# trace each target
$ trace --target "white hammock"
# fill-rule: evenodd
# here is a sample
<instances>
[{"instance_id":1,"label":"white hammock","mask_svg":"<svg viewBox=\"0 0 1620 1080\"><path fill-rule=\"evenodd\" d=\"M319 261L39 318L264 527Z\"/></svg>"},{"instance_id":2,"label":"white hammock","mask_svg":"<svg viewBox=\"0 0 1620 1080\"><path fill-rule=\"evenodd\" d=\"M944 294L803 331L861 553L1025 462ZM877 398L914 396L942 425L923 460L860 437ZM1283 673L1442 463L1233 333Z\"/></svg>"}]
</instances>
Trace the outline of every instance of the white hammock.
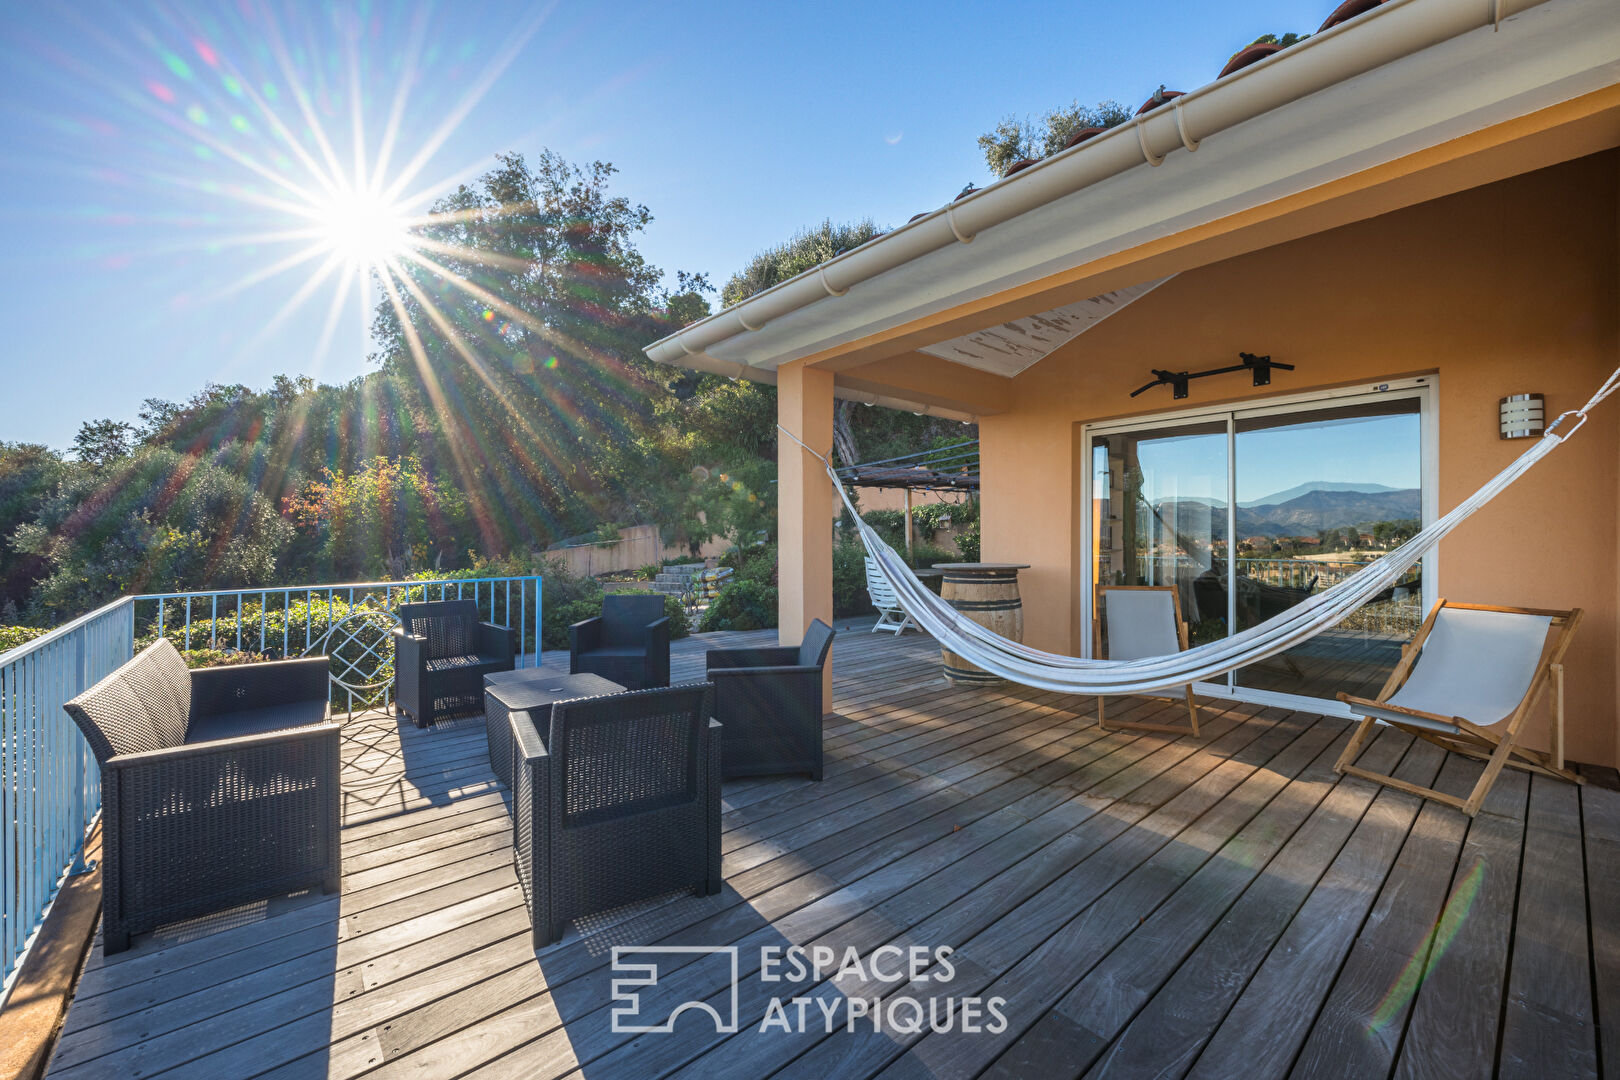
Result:
<instances>
[{"instance_id":1,"label":"white hammock","mask_svg":"<svg viewBox=\"0 0 1620 1080\"><path fill-rule=\"evenodd\" d=\"M862 541L883 577L891 584L903 609L945 648L984 670L1016 683L1057 692L1091 695L1115 695L1160 692L1211 678L1283 652L1337 624L1365 602L1391 586L1443 538L1583 426L1589 411L1620 387L1618 368L1582 408L1561 414L1534 445L1464 501L1405 542L1328 589L1252 627L1225 638L1170 655L1133 660L1107 661L1043 652L1001 636L963 616L921 582L899 556L860 517L831 464L779 424L778 429L822 462L853 518ZM1555 432L1569 417L1577 418L1567 432Z\"/></svg>"}]
</instances>

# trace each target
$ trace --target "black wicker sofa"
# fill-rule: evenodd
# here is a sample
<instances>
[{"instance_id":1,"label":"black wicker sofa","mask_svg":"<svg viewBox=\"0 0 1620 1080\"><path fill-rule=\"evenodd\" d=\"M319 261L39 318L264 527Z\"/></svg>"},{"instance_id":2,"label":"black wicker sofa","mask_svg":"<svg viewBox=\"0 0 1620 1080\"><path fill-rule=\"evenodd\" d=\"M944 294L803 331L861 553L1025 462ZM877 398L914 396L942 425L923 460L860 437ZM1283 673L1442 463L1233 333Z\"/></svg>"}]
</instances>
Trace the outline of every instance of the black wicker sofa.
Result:
<instances>
[{"instance_id":1,"label":"black wicker sofa","mask_svg":"<svg viewBox=\"0 0 1620 1080\"><path fill-rule=\"evenodd\" d=\"M336 893L340 883L339 723L328 719L329 667L325 657L189 671L174 645L161 639L64 706L88 742L101 769L104 836L102 846L104 952L127 950L131 935L247 902L317 887Z\"/></svg>"}]
</instances>

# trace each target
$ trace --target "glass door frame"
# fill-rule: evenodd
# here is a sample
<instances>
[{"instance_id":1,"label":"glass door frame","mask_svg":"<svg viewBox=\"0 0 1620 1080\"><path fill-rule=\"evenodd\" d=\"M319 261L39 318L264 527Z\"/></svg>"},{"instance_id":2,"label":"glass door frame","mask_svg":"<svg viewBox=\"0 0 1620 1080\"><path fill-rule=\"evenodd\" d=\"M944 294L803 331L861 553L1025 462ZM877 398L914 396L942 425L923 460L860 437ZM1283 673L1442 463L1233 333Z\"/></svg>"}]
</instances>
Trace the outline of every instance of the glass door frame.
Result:
<instances>
[{"instance_id":1,"label":"glass door frame","mask_svg":"<svg viewBox=\"0 0 1620 1080\"><path fill-rule=\"evenodd\" d=\"M1092 657L1093 627L1093 493L1094 485L1092 440L1097 436L1225 421L1226 431L1228 573L1235 571L1234 539L1236 510L1236 438L1239 419L1316 410L1393 398L1415 398L1419 404L1421 524L1425 527L1438 517L1438 376L1429 375L1263 399L1250 404L1238 401L1081 424L1078 445L1080 464L1080 606L1081 657ZM1349 718L1349 709L1341 701L1237 686L1230 672L1220 683L1198 682L1193 685L1198 695ZM1438 596L1438 548L1427 553L1422 560L1421 607L1426 612ZM1228 587L1227 627L1236 626L1236 590Z\"/></svg>"}]
</instances>

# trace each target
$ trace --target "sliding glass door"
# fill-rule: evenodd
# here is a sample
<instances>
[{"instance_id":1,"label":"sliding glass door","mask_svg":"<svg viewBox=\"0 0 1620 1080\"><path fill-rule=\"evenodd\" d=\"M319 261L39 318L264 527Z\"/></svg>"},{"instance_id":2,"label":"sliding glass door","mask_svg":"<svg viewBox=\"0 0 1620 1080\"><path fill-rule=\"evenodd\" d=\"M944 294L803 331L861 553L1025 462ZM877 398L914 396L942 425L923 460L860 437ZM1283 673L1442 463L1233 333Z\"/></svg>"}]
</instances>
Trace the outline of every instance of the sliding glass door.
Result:
<instances>
[{"instance_id":1,"label":"sliding glass door","mask_svg":"<svg viewBox=\"0 0 1620 1080\"><path fill-rule=\"evenodd\" d=\"M1225 510L1229 488L1228 433L1225 420L1177 426L1154 427L1094 437L1092 447L1094 475L1099 478L1094 519L1096 581L1107 585L1180 585L1183 617L1188 621L1193 643L1218 639L1226 634L1226 609L1198 606L1196 582L1218 572L1217 551L1226 533Z\"/></svg>"},{"instance_id":2,"label":"sliding glass door","mask_svg":"<svg viewBox=\"0 0 1620 1080\"><path fill-rule=\"evenodd\" d=\"M1175 585L1194 645L1254 626L1332 585L1415 532L1426 519L1425 460L1426 384L1253 409L1183 414L1089 430L1087 601L1090 608L1093 584ZM1239 670L1209 689L1264 701L1278 696L1329 701L1338 692L1376 694L1423 615L1423 570L1421 565L1332 629L1275 658Z\"/></svg>"}]
</instances>

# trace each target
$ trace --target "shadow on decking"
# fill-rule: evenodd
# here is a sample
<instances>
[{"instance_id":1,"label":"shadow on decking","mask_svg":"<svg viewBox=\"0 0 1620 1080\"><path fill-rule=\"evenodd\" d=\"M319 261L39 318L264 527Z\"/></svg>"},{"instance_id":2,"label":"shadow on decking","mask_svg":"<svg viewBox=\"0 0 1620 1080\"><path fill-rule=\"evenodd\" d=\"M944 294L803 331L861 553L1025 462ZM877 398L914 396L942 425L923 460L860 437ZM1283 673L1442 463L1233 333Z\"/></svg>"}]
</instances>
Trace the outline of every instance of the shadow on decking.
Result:
<instances>
[{"instance_id":1,"label":"shadow on decking","mask_svg":"<svg viewBox=\"0 0 1620 1080\"><path fill-rule=\"evenodd\" d=\"M422 739L412 720L391 710L349 715L351 719L362 716L370 722L363 725L344 724L344 754L365 764L361 767L375 779L344 777L342 817L345 824L430 807L448 806L458 799L503 789L490 775L486 757L480 765L465 755L448 757L429 739ZM431 725L430 732L483 731L484 719L482 712L440 720Z\"/></svg>"},{"instance_id":2,"label":"shadow on decking","mask_svg":"<svg viewBox=\"0 0 1620 1080\"><path fill-rule=\"evenodd\" d=\"M839 717L829 718L827 779L757 778L724 786L724 892L712 898L679 893L574 921L561 941L536 953L511 863L507 793L490 779L480 719L453 721L428 732L376 712L346 722L344 898L292 897L198 921L110 963L92 957L57 1075L302 1076L663 1076L850 1075L1068 1075L1093 1065L1131 1074L1285 1075L1377 1075L1447 1057L1490 1072L1542 1037L1569 1041L1568 1074L1589 1074L1594 1011L1548 1012L1588 976L1553 982L1563 967L1589 965L1580 841L1584 791L1508 773L1478 819L1331 772L1348 732L1343 720L1222 701L1207 702L1201 738L1098 730L1092 701L1009 687L962 690L940 684L926 641L860 641L839 667ZM880 983L835 973L767 983L758 976L761 949L793 944L871 957L884 945L955 948L952 981ZM850 1001L1007 995L1008 1031L965 1037L843 1027ZM1411 781L1466 788L1480 767L1388 731L1367 752ZM657 985L614 987L613 949L653 944L704 950L624 958L657 967ZM760 1029L771 999L806 998L808 1033ZM1620 834L1620 797L1583 804L1607 836ZM1175 707L1135 698L1109 706L1112 720ZM627 1010L619 1025L660 1026L678 1012L670 1033L614 1031L614 1009ZM715 1029L731 1017L731 947L738 959L736 1032ZM1609 934L1606 905L1593 893L1591 940ZM677 645L676 660L697 671L704 641ZM1478 998L1487 1007L1460 1015L1454 1003Z\"/></svg>"},{"instance_id":3,"label":"shadow on decking","mask_svg":"<svg viewBox=\"0 0 1620 1080\"><path fill-rule=\"evenodd\" d=\"M188 1063L211 1048L279 1027L278 1018L287 1018L289 1028L329 1031L332 1011L341 994L362 992L359 974L339 971L340 898L312 892L254 902L138 935L128 951L109 958L102 955L99 934L76 990L64 1035L50 1064L51 1077L146 1076L178 1068L183 1076ZM309 1071L325 1076L328 1048L323 1046L305 1058ZM129 1046L131 1024L138 1025L139 1042Z\"/></svg>"}]
</instances>

